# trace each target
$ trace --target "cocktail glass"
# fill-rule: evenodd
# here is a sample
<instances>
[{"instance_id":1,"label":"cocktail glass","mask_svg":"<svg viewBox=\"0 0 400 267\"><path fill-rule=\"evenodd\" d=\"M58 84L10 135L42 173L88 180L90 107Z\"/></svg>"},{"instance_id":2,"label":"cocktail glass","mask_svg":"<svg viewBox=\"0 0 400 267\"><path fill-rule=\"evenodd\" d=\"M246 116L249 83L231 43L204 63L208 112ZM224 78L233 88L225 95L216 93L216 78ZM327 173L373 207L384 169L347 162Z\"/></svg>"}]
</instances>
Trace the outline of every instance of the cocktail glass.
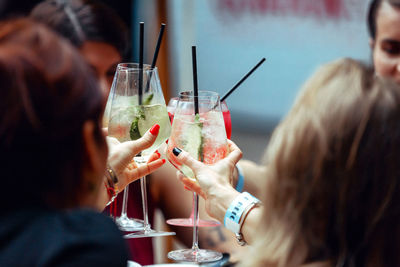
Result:
<instances>
[{"instance_id":1,"label":"cocktail glass","mask_svg":"<svg viewBox=\"0 0 400 267\"><path fill-rule=\"evenodd\" d=\"M114 79L110 97L111 105L109 112L108 135L116 138L121 142L139 139L143 135L156 123L160 125L160 129L157 139L151 147L144 150L138 155L133 158L137 165L145 164L148 160L150 155L156 151L160 145L164 143L169 137L171 128L159 79L157 68L152 68L145 64L142 71L136 63L122 63L118 65ZM144 220L142 225L136 221L127 217L127 210L128 186L124 191L123 203L121 216L116 218L116 222L120 229L124 231L135 231L123 237L128 238L173 235L173 232L162 232L151 229L148 219L146 177L140 178L142 194L143 214Z\"/></svg>"},{"instance_id":2,"label":"cocktail glass","mask_svg":"<svg viewBox=\"0 0 400 267\"><path fill-rule=\"evenodd\" d=\"M180 218L169 219L165 222L170 225L186 227L193 227L194 209L194 204L192 206L191 214L189 218ZM231 119L230 112L224 100L221 104L221 108L223 115L226 133L229 140L231 136ZM168 114L170 118L172 124L175 112L175 110L179 99L178 97L174 97L169 100L167 107ZM210 220L198 219L198 227L212 227L221 226L220 222L214 220ZM192 198L195 199L195 194Z\"/></svg>"},{"instance_id":3,"label":"cocktail glass","mask_svg":"<svg viewBox=\"0 0 400 267\"><path fill-rule=\"evenodd\" d=\"M175 111L171 135L168 143L167 156L170 162L186 176L195 180L194 174L190 168L184 165L180 165L174 158L172 151L175 146L185 150L195 158L207 164L212 164L226 156L228 151L226 134L223 117L221 110L219 96L217 93L208 91L199 91L198 97L194 96L192 91L180 92L179 100ZM198 222L199 218L198 203L198 195L195 193L194 198L193 237L192 249L187 249L172 251L167 254L169 258L177 261L196 262L209 262L216 261L222 258L222 254L216 251L201 249L198 246ZM194 102L197 97L199 113L195 115Z\"/></svg>"}]
</instances>

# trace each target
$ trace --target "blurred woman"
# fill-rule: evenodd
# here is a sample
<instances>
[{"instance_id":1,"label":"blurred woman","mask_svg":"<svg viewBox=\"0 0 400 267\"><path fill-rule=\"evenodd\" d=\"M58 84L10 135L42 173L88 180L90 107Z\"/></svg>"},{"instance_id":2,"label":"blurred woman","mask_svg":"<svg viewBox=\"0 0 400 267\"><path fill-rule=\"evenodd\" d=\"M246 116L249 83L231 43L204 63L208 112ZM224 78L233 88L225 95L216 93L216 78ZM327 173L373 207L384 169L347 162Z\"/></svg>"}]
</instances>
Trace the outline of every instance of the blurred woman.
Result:
<instances>
[{"instance_id":1,"label":"blurred woman","mask_svg":"<svg viewBox=\"0 0 400 267\"><path fill-rule=\"evenodd\" d=\"M42 22L55 31L69 40L73 45L77 47L83 56L95 72L101 87L107 95L111 87L112 82L117 64L123 60L128 51L128 31L125 25L115 12L105 5L97 1L87 0L48 0L38 4L31 12L30 17L37 21Z\"/></svg>"},{"instance_id":2,"label":"blurred woman","mask_svg":"<svg viewBox=\"0 0 400 267\"><path fill-rule=\"evenodd\" d=\"M45 24L72 42L78 49L94 70L101 81L102 88L106 93L110 90L116 64L123 60L127 51L128 35L126 28L117 15L108 7L94 0L47 0L36 6L31 13L32 18ZM148 198L149 220L152 224L156 208L160 209L165 219L176 218L184 218L189 216L192 208L192 194L181 186L180 182L175 178L176 169L167 163L160 170L152 174L148 180ZM225 252L241 249L233 238L228 237L229 232L222 227L201 229L199 239L203 247L216 249ZM149 238L127 239L130 249L131 259L143 265L154 264L153 240ZM128 216L132 218L143 218L141 194L139 183L130 184L128 203ZM191 245L192 235L191 231L183 227L171 227L177 234L179 241L189 246ZM117 210L116 215L120 214L122 206L122 193L117 198ZM201 208L202 218L207 216L205 210ZM109 53L100 47L108 47Z\"/></svg>"},{"instance_id":3,"label":"blurred woman","mask_svg":"<svg viewBox=\"0 0 400 267\"><path fill-rule=\"evenodd\" d=\"M381 76L393 78L398 83L400 83L400 0L372 0L370 3L367 21L368 23L368 28L370 36L370 43L372 50L374 67L377 74Z\"/></svg>"},{"instance_id":4,"label":"blurred woman","mask_svg":"<svg viewBox=\"0 0 400 267\"><path fill-rule=\"evenodd\" d=\"M263 178L264 182L260 186L264 192L261 198L263 206L252 205L250 210L243 212L239 233L246 241L254 246L253 253L244 259L239 266L296 266L307 264L314 266L399 266L400 222L400 183L398 177L400 170L400 87L393 82L374 76L372 70L353 60L343 59L326 65L319 69L305 85L288 115L275 130L267 150L267 173ZM231 142L232 153L226 158L213 166L205 166L177 148L175 154L182 164L190 166L196 174L198 183L180 175L182 182L205 197L208 213L222 221L227 220L226 215L234 202L241 194L233 189L229 182L235 164L241 156L240 150Z\"/></svg>"},{"instance_id":5,"label":"blurred woman","mask_svg":"<svg viewBox=\"0 0 400 267\"><path fill-rule=\"evenodd\" d=\"M145 134L143 138L131 143L129 151L123 150L110 161L119 163L115 171L106 166L108 151L106 141L101 129L100 122L104 107L105 100L92 71L68 41L62 39L43 26L26 19L3 22L0 26L0 109L0 159L1 177L4 190L0 197L3 204L0 216L0 239L4 241L0 253L0 266L126 266L128 257L126 248L120 232L110 218L95 211L104 209L107 202L112 201L118 189L123 189L129 182L160 167L164 163L160 159L152 161L144 168L129 169L129 161L125 161L120 157L131 159L133 154L152 145L157 135L157 126ZM115 172L121 173L116 178Z\"/></svg>"},{"instance_id":6,"label":"blurred woman","mask_svg":"<svg viewBox=\"0 0 400 267\"><path fill-rule=\"evenodd\" d=\"M101 87L104 93L108 96L111 86L117 64L124 60L128 51L128 31L124 23L112 9L98 1L94 0L46 0L34 7L30 15L31 18L44 24L52 29L62 36L68 39L73 45L77 47L83 57L89 64L94 71ZM131 239L127 241L130 248L130 259L143 264L152 264L154 256L153 253L153 245L151 239ZM128 199L128 216L138 218L143 217L141 202L140 184L134 183L130 185L130 195ZM150 194L149 203L149 221L152 222L155 206ZM119 214L122 207L122 194L119 194L116 200L117 214ZM103 125L107 125L109 121L103 121ZM119 155L116 150L114 155ZM105 212L109 214L108 208ZM109 142L109 144L114 144L114 142ZM120 146L125 146L123 142ZM147 192L151 192L149 188ZM115 138L115 143L118 143Z\"/></svg>"}]
</instances>

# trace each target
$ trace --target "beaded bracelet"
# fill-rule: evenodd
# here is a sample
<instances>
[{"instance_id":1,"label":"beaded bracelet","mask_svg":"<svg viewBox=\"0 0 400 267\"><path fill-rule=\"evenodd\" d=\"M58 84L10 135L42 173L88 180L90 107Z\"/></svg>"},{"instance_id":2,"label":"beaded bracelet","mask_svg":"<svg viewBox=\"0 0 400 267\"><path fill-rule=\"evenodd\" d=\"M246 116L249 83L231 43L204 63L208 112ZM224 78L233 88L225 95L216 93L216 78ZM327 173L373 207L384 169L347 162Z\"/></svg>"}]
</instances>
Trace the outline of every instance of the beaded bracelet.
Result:
<instances>
[{"instance_id":1,"label":"beaded bracelet","mask_svg":"<svg viewBox=\"0 0 400 267\"><path fill-rule=\"evenodd\" d=\"M118 179L113 169L107 163L107 166L105 175L106 177L106 181L104 182L110 201L105 205L107 206L113 202L117 196L119 192L117 184L118 183Z\"/></svg>"},{"instance_id":2,"label":"beaded bracelet","mask_svg":"<svg viewBox=\"0 0 400 267\"><path fill-rule=\"evenodd\" d=\"M226 211L224 219L224 223L225 227L235 233L238 243L243 246L247 243L244 240L241 232L241 228L245 218L247 217L247 215L252 208L262 202L247 192L243 192L234 199Z\"/></svg>"}]
</instances>

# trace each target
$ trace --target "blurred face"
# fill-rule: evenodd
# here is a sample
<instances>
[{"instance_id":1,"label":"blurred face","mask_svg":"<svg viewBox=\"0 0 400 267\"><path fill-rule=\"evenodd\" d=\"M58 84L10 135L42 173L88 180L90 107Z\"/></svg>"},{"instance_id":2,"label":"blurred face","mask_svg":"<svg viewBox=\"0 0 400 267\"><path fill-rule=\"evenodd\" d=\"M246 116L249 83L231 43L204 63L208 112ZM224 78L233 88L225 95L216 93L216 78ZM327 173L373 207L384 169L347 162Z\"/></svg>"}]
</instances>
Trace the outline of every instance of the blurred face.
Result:
<instances>
[{"instance_id":1,"label":"blurred face","mask_svg":"<svg viewBox=\"0 0 400 267\"><path fill-rule=\"evenodd\" d=\"M112 83L117 64L121 62L122 58L116 48L106 43L102 42L90 41L86 41L79 50L83 56L92 68L96 74L100 82L100 86L104 93L108 96Z\"/></svg>"},{"instance_id":2,"label":"blurred face","mask_svg":"<svg viewBox=\"0 0 400 267\"><path fill-rule=\"evenodd\" d=\"M373 57L374 65L376 73L380 76L393 78L396 82L400 84L400 8L396 8L384 1L381 5L377 13L376 24L376 35L375 40L372 41Z\"/></svg>"}]
</instances>

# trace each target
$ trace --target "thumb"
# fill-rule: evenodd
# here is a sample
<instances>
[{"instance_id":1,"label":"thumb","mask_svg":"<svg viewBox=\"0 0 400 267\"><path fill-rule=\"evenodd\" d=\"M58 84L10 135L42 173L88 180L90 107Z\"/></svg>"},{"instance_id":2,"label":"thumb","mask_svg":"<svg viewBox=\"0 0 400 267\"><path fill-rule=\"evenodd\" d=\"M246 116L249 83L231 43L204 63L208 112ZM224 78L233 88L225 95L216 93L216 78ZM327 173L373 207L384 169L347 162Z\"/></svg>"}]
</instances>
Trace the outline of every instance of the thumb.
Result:
<instances>
[{"instance_id":1,"label":"thumb","mask_svg":"<svg viewBox=\"0 0 400 267\"><path fill-rule=\"evenodd\" d=\"M124 143L128 143L127 146L129 146L129 150L130 150L132 155L134 156L136 155L143 150L148 148L152 146L156 139L157 138L160 127L157 123L152 128L147 131L142 137L134 141L129 141Z\"/></svg>"},{"instance_id":2,"label":"thumb","mask_svg":"<svg viewBox=\"0 0 400 267\"><path fill-rule=\"evenodd\" d=\"M226 158L224 159L228 161L229 161L235 165L241 159L243 154L241 150L239 149L235 143L229 140L228 139L228 144L230 152Z\"/></svg>"},{"instance_id":3,"label":"thumb","mask_svg":"<svg viewBox=\"0 0 400 267\"><path fill-rule=\"evenodd\" d=\"M182 150L177 147L174 147L172 151L172 153L174 156L177 163L186 165L187 166L196 174L204 165L202 162L196 160L187 152Z\"/></svg>"}]
</instances>

